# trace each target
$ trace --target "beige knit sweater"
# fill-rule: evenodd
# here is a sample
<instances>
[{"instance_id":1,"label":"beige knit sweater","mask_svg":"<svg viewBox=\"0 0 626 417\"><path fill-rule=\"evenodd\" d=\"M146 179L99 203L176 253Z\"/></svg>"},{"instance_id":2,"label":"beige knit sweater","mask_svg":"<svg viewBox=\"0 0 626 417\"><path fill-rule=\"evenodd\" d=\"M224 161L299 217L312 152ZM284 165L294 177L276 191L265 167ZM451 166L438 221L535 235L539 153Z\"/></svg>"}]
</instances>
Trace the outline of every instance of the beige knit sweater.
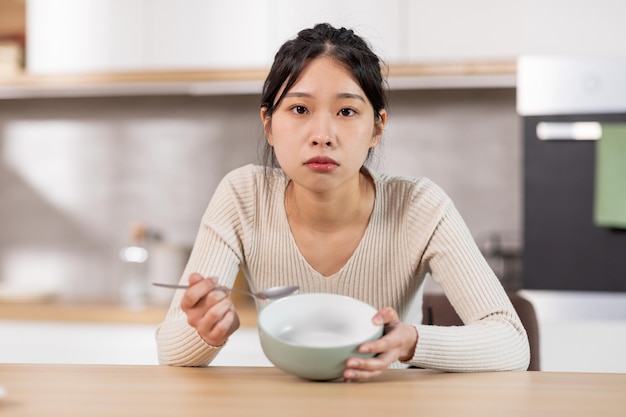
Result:
<instances>
[{"instance_id":1,"label":"beige knit sweater","mask_svg":"<svg viewBox=\"0 0 626 417\"><path fill-rule=\"evenodd\" d=\"M376 200L367 230L353 256L341 270L332 276L323 276L311 267L300 253L290 230L284 206L284 194L288 181L280 170L265 172L263 167L249 165L230 172L219 185L202 219L196 242L180 282L186 283L191 272L219 278L221 284L231 287L241 266L253 291L277 285L298 285L301 293L328 292L355 297L379 309L388 305L396 309L402 321L416 325L419 337L413 358L405 364L450 371L526 370L529 362L529 346L526 333L506 294L474 242L466 226L451 201L443 191L429 180L396 177L370 172L376 186ZM159 325L156 336L159 359L162 364L185 366L208 365L221 348L207 345L188 324L180 306L183 291L177 291L164 322ZM428 273L440 285L466 325L453 327L421 325L421 302L423 282Z\"/></svg>"}]
</instances>

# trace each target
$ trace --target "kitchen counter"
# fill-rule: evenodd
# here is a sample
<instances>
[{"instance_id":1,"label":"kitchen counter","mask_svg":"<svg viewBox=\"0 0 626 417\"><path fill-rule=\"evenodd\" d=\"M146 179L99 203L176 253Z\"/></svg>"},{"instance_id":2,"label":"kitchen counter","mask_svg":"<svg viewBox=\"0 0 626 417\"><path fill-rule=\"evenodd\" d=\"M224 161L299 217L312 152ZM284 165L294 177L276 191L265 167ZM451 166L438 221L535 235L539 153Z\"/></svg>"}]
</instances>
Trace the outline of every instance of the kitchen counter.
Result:
<instances>
[{"instance_id":1,"label":"kitchen counter","mask_svg":"<svg viewBox=\"0 0 626 417\"><path fill-rule=\"evenodd\" d=\"M150 306L145 308L135 309L116 304L92 304L40 303L0 303L0 319L42 321L81 322L117 323L138 324L157 324L163 320L167 311L167 307ZM256 327L256 310L253 303L237 300L236 303L242 327Z\"/></svg>"},{"instance_id":2,"label":"kitchen counter","mask_svg":"<svg viewBox=\"0 0 626 417\"><path fill-rule=\"evenodd\" d=\"M166 314L166 307L151 307L139 310L133 310L117 305L56 304L52 303L0 303L0 363L78 364L123 365L158 365L155 337L156 327ZM256 312L252 303L238 306L242 324L241 328L230 337L229 342L215 360L213 364L221 366L271 366L261 348L256 325Z\"/></svg>"}]
</instances>

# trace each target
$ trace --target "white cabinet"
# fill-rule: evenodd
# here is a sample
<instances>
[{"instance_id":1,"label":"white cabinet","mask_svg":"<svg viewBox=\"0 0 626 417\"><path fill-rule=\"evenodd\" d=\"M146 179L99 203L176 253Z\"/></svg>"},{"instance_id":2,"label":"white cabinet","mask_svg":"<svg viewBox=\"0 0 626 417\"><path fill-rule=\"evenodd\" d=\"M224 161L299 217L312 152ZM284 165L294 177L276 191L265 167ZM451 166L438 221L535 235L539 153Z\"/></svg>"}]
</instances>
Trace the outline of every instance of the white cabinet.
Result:
<instances>
[{"instance_id":1,"label":"white cabinet","mask_svg":"<svg viewBox=\"0 0 626 417\"><path fill-rule=\"evenodd\" d=\"M626 57L626 52L626 25L624 25L624 17L626 13L626 2L618 0L524 0L523 14L522 47L521 55L546 55Z\"/></svg>"},{"instance_id":2,"label":"white cabinet","mask_svg":"<svg viewBox=\"0 0 626 417\"><path fill-rule=\"evenodd\" d=\"M378 54L389 64L452 61L511 60L523 54L607 55L626 55L626 48L621 40L626 36L626 30L619 19L626 11L626 4L621 0L385 0L317 0L313 2L299 2L291 0L28 0L27 5L27 64L30 73L80 73L158 70L188 70L266 68L281 44L302 29L321 22L351 28L368 39Z\"/></svg>"},{"instance_id":3,"label":"white cabinet","mask_svg":"<svg viewBox=\"0 0 626 417\"><path fill-rule=\"evenodd\" d=\"M626 26L622 23L626 10L626 3L622 0L454 0L403 0L405 11L401 17L400 26L405 28L408 45L406 57L409 62L440 61L468 61L513 59L521 55L619 56L626 56L626 44L622 41L626 36Z\"/></svg>"},{"instance_id":4,"label":"white cabinet","mask_svg":"<svg viewBox=\"0 0 626 417\"><path fill-rule=\"evenodd\" d=\"M28 22L27 32L28 52L28 71L32 74L111 72L129 71L213 69L254 67L261 68L266 66L271 57L267 44L267 0L231 0L227 2L199 0L29 0L27 4Z\"/></svg>"},{"instance_id":5,"label":"white cabinet","mask_svg":"<svg viewBox=\"0 0 626 417\"><path fill-rule=\"evenodd\" d=\"M145 22L146 44L145 69L208 69L263 68L269 64L271 58L267 46L267 1L263 0L250 1L245 0L212 1L204 0L147 0Z\"/></svg>"},{"instance_id":6,"label":"white cabinet","mask_svg":"<svg viewBox=\"0 0 626 417\"><path fill-rule=\"evenodd\" d=\"M27 5L27 69L32 74L51 73L77 73L84 72L129 71L141 69L144 63L144 53L145 35L143 30L144 0L28 0Z\"/></svg>"},{"instance_id":7,"label":"white cabinet","mask_svg":"<svg viewBox=\"0 0 626 417\"><path fill-rule=\"evenodd\" d=\"M406 2L402 0L345 0L341 1L333 0L317 0L313 2L302 2L290 0L271 0L271 9L267 16L269 32L269 46L273 55L283 42L296 36L297 32L302 29L311 27L317 23L329 23L337 27L343 27L354 29L356 33L366 38L371 44L375 52L388 62L394 62L401 61L404 53L403 34L403 29L399 24L400 17L403 13L401 6Z\"/></svg>"},{"instance_id":8,"label":"white cabinet","mask_svg":"<svg viewBox=\"0 0 626 417\"><path fill-rule=\"evenodd\" d=\"M515 58L520 52L522 20L521 9L523 0L440 0L436 1L426 0L405 0L406 11L402 15L400 25L406 28L407 46L406 60L410 62L437 61L461 61L498 60Z\"/></svg>"},{"instance_id":9,"label":"white cabinet","mask_svg":"<svg viewBox=\"0 0 626 417\"><path fill-rule=\"evenodd\" d=\"M342 2L327 0L305 3L288 0L176 0L29 0L27 4L28 18L28 69L31 74L112 72L124 71L264 68L270 65L277 50L284 41L295 36L299 30L321 22L352 28L369 40L376 51L388 62L402 61L404 50L402 27L398 24L403 0L346 0Z\"/></svg>"}]
</instances>

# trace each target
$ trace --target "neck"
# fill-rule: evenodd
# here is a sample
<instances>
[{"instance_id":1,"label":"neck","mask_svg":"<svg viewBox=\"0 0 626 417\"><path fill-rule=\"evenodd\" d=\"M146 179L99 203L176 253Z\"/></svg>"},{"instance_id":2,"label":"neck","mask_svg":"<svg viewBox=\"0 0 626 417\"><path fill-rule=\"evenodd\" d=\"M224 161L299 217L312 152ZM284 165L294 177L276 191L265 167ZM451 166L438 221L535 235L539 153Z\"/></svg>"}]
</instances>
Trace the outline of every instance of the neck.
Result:
<instances>
[{"instance_id":1,"label":"neck","mask_svg":"<svg viewBox=\"0 0 626 417\"><path fill-rule=\"evenodd\" d=\"M374 206L375 192L373 181L363 173L359 173L354 179L338 189L322 193L316 193L305 189L290 181L287 188L285 198L285 207L290 220L319 231L330 231L369 219Z\"/></svg>"}]
</instances>

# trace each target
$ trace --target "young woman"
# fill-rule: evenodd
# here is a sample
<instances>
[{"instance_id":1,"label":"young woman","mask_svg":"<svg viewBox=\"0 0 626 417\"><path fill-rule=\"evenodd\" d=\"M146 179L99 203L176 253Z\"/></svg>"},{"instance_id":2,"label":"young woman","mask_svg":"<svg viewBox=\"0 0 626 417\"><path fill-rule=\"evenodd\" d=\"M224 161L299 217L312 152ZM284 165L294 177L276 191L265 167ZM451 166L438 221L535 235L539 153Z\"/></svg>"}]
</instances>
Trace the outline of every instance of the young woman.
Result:
<instances>
[{"instance_id":1,"label":"young woman","mask_svg":"<svg viewBox=\"0 0 626 417\"><path fill-rule=\"evenodd\" d=\"M389 367L414 366L450 371L525 370L529 363L529 347L526 333L503 288L481 254L454 205L442 190L426 178L395 177L372 171L364 165L380 141L387 118L385 88L380 61L363 39L348 30L323 24L302 31L279 49L263 88L260 114L266 138L266 166L249 165L232 171L220 183L202 219L197 239L181 282L192 285L187 291L177 291L165 320L156 331L160 362L167 365L198 366L209 364L239 325L238 315L227 293L211 290L216 284L231 286L241 267L253 291L279 285L298 285L301 292L330 292L358 298L380 309L372 321L385 325L384 337L360 346L360 351L377 354L372 358L350 358L344 380L363 380L379 374ZM439 283L464 322L465 326L444 327L421 325L421 288L427 273Z\"/></svg>"}]
</instances>

